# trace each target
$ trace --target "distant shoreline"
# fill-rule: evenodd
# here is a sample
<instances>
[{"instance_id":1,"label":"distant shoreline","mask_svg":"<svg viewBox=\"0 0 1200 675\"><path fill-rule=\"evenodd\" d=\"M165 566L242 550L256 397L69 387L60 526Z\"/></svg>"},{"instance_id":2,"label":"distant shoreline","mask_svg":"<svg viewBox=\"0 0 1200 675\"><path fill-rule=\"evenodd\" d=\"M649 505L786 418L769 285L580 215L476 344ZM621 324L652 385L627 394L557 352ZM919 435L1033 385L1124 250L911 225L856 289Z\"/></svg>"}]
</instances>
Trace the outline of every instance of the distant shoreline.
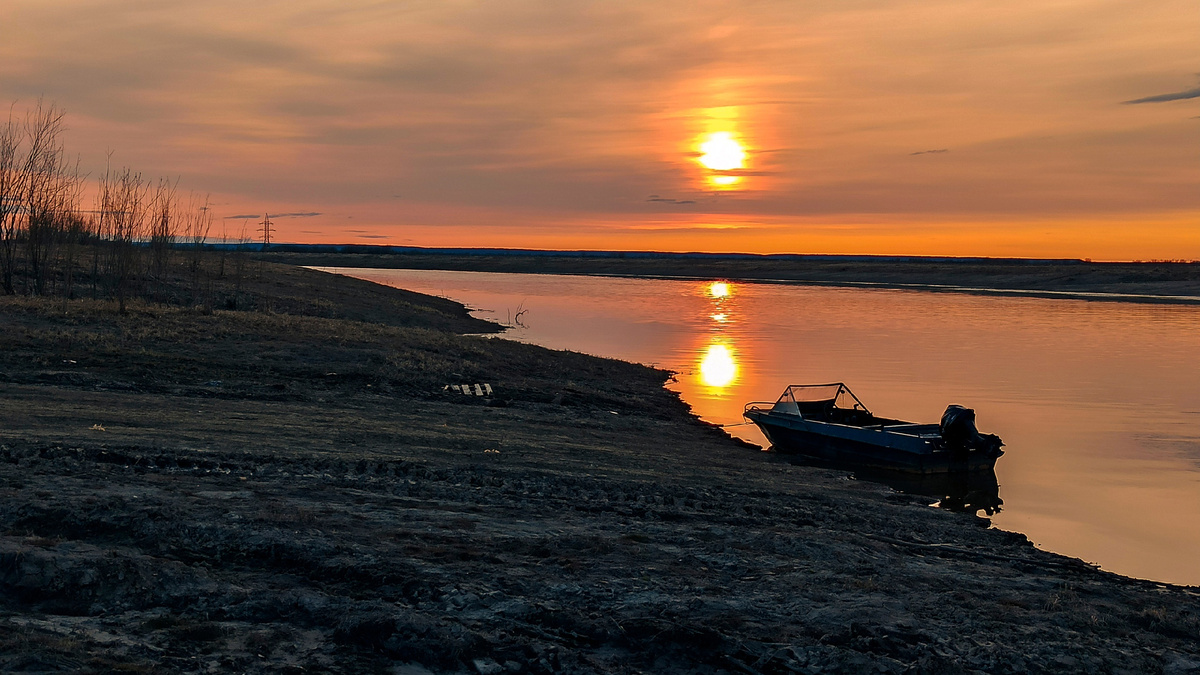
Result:
<instances>
[{"instance_id":1,"label":"distant shoreline","mask_svg":"<svg viewBox=\"0 0 1200 675\"><path fill-rule=\"evenodd\" d=\"M1093 261L1079 258L1049 258L867 254L828 254L727 252L579 249L542 249L467 247L431 247L358 244L312 244L290 243L272 244L266 247L260 242L240 243L204 243L203 248L210 250L240 250L273 253L381 255L409 255L594 259L706 260L711 261L737 260L762 261L887 262L995 263L1016 264L1085 264ZM1151 263L1190 264L1197 261L1150 261ZM1145 261L1108 261L1120 263L1139 264ZM192 244L180 243L179 248L191 248Z\"/></svg>"},{"instance_id":2,"label":"distant shoreline","mask_svg":"<svg viewBox=\"0 0 1200 675\"><path fill-rule=\"evenodd\" d=\"M673 254L646 252L618 256L612 252L523 252L490 253L487 249L434 249L417 252L376 253L278 250L254 254L271 261L306 266L555 274L670 279L726 279L744 282L847 287L862 287L988 295L1165 304L1200 304L1200 264L1176 262L1126 263L1100 263L1070 259L922 258L917 257L792 255L760 256L748 254Z\"/></svg>"}]
</instances>

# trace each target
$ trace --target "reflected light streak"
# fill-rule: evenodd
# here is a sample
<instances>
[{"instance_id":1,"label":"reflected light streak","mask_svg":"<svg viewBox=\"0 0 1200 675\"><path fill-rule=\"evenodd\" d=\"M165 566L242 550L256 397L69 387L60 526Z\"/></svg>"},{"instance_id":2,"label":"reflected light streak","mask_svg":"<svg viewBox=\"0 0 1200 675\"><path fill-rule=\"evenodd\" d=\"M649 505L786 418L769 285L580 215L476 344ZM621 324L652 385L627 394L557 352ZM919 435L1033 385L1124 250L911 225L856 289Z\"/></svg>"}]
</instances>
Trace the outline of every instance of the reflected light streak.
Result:
<instances>
[{"instance_id":1,"label":"reflected light streak","mask_svg":"<svg viewBox=\"0 0 1200 675\"><path fill-rule=\"evenodd\" d=\"M727 314L723 313L719 313L713 314L709 317L718 323L725 323L729 320Z\"/></svg>"},{"instance_id":2,"label":"reflected light streak","mask_svg":"<svg viewBox=\"0 0 1200 675\"><path fill-rule=\"evenodd\" d=\"M715 299L722 299L730 296L731 292L730 285L726 282L713 282L709 285L708 294Z\"/></svg>"},{"instance_id":3,"label":"reflected light streak","mask_svg":"<svg viewBox=\"0 0 1200 675\"><path fill-rule=\"evenodd\" d=\"M728 387L736 381L738 372L738 367L732 351L728 345L718 343L709 345L702 358L700 365L700 379L707 386L718 389Z\"/></svg>"}]
</instances>

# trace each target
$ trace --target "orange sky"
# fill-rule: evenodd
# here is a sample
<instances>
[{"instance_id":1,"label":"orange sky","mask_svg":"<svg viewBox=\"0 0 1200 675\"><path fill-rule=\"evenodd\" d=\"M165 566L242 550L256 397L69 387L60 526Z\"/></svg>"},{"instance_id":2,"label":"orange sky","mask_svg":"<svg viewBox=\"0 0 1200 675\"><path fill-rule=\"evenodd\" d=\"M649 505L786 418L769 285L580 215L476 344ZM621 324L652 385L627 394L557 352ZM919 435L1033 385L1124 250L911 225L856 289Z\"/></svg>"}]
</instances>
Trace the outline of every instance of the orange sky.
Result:
<instances>
[{"instance_id":1,"label":"orange sky","mask_svg":"<svg viewBox=\"0 0 1200 675\"><path fill-rule=\"evenodd\" d=\"M183 188L210 192L232 236L250 214L276 213L277 240L404 245L1075 257L1102 259L1200 259L1200 14L1191 0L1107 1L840 0L727 2L381 1L292 0L287 2L104 0L7 0L0 9L0 99L24 105L42 95L68 110L68 147L95 176L111 149L114 162L152 175L178 176ZM714 133L726 133L747 152L740 169L714 172L700 164L700 145Z\"/></svg>"}]
</instances>

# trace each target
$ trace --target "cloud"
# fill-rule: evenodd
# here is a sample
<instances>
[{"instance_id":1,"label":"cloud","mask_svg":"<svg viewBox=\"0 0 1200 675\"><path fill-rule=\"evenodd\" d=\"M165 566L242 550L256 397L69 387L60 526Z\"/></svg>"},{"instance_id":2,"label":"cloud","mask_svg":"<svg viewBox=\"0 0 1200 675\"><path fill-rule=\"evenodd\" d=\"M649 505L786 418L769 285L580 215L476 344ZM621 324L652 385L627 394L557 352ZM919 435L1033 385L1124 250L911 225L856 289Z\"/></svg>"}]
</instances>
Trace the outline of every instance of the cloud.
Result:
<instances>
[{"instance_id":1,"label":"cloud","mask_svg":"<svg viewBox=\"0 0 1200 675\"><path fill-rule=\"evenodd\" d=\"M70 111L70 146L97 176L110 147L147 175L183 176L183 185L213 194L229 210L309 205L311 215L269 214L290 232L305 217L329 228L320 238L355 238L334 224L341 219L380 228L427 223L417 240L430 244L492 235L493 226L534 241L558 222L616 223L628 217L688 220L738 213L747 218L837 213L852 223L865 214L945 213L991 221L1000 213L1089 213L1096 208L1196 209L1193 128L1144 126L1134 117L1109 120L1118 95L1199 85L1188 70L1171 73L1169 63L1186 63L1192 36L1173 3L1155 4L1133 32L1119 6L1070 3L1050 13L1034 0L948 12L953 0L912 3L753 2L646 3L624 0L595 3L518 0L502 3L275 1L241 12L237 0L164 3L147 0L12 0L5 25L23 26L0 46L0 90L28 101L43 92ZM749 170L716 174L743 177L742 190L708 194L693 142L710 124L736 123L750 150ZM231 230L260 228L261 212L226 216ZM1024 152L988 145L1001 127ZM927 144L938 137L961 148L954 161L936 157L950 150ZM1055 86L1042 86L1038 72L1055 72ZM1193 91L1131 101L1179 100ZM940 162L954 163L954 173L929 172ZM637 199L650 186L668 194Z\"/></svg>"},{"instance_id":2,"label":"cloud","mask_svg":"<svg viewBox=\"0 0 1200 675\"><path fill-rule=\"evenodd\" d=\"M670 204L678 204L682 205L691 204L695 204L695 200L679 200L671 198L665 198L658 195L650 195L646 201Z\"/></svg>"},{"instance_id":3,"label":"cloud","mask_svg":"<svg viewBox=\"0 0 1200 675\"><path fill-rule=\"evenodd\" d=\"M1123 101L1122 104L1135 104L1165 102L1200 98L1200 87L1196 87L1191 89L1182 91L1145 97L1131 100Z\"/></svg>"},{"instance_id":4,"label":"cloud","mask_svg":"<svg viewBox=\"0 0 1200 675\"><path fill-rule=\"evenodd\" d=\"M272 219L285 218L300 218L320 216L325 214L319 212L295 212L291 213L268 213ZM227 216L223 218L227 220L232 219L249 219L263 217L263 213L257 214L242 214Z\"/></svg>"},{"instance_id":5,"label":"cloud","mask_svg":"<svg viewBox=\"0 0 1200 675\"><path fill-rule=\"evenodd\" d=\"M359 238L374 239L387 239L391 237L385 235L363 234L358 236Z\"/></svg>"}]
</instances>

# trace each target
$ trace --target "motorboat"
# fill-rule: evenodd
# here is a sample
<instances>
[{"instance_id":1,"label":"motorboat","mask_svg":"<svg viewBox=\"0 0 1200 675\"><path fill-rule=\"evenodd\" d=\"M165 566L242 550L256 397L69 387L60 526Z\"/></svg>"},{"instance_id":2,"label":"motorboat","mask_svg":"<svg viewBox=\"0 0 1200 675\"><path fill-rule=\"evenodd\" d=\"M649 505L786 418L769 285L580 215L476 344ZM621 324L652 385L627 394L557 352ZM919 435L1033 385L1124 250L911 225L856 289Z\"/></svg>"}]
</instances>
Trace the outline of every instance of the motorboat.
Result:
<instances>
[{"instance_id":1,"label":"motorboat","mask_svg":"<svg viewBox=\"0 0 1200 675\"><path fill-rule=\"evenodd\" d=\"M926 474L993 470L996 460L1003 454L1001 438L992 434L981 434L976 430L974 410L958 405L949 405L938 424L923 424L882 417L873 414L843 382L827 384L789 385L776 402L750 402L744 407L744 417L759 427L777 452L796 454L866 469L880 469Z\"/></svg>"}]
</instances>

